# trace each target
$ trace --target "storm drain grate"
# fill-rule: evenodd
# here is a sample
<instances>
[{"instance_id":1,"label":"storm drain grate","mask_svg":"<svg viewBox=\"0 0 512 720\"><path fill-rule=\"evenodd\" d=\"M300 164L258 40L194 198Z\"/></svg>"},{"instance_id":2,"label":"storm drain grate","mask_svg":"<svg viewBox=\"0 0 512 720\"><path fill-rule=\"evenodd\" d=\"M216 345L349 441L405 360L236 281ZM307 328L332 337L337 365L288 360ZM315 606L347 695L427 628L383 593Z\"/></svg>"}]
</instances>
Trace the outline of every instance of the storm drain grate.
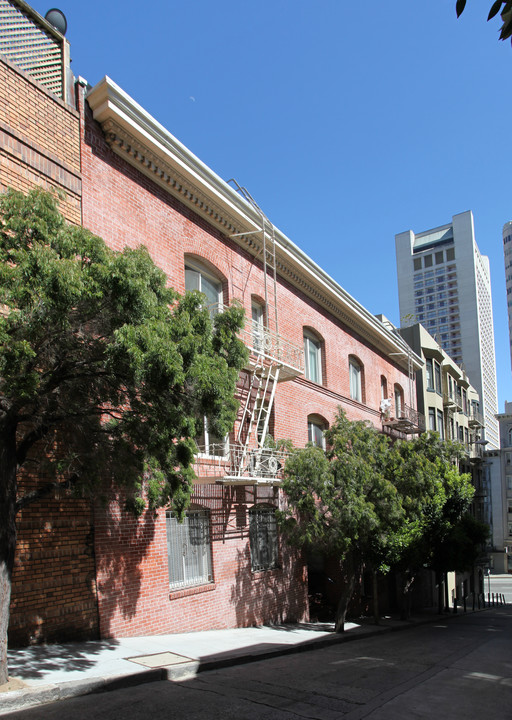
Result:
<instances>
[{"instance_id":1,"label":"storm drain grate","mask_svg":"<svg viewBox=\"0 0 512 720\"><path fill-rule=\"evenodd\" d=\"M192 658L187 657L171 652L164 652L150 655L127 658L127 660L144 666L150 668L155 668L168 667L168 666L194 662Z\"/></svg>"}]
</instances>

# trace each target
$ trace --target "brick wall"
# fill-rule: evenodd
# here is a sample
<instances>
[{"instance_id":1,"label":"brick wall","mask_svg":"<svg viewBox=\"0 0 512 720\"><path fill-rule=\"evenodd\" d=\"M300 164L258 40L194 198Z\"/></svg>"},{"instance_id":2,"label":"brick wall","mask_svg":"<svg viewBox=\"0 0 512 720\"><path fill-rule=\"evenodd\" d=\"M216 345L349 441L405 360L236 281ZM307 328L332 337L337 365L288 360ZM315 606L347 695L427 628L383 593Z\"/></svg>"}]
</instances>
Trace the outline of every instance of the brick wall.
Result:
<instances>
[{"instance_id":1,"label":"brick wall","mask_svg":"<svg viewBox=\"0 0 512 720\"><path fill-rule=\"evenodd\" d=\"M92 514L89 503L66 497L56 497L28 506L18 515L18 539L13 578L9 639L10 645L22 645L36 642L98 637L98 629ZM9 186L27 193L34 185L66 194L60 206L64 216L72 223L81 223L80 119L77 111L67 105L4 58L0 58L0 194ZM34 480L24 474L19 480L20 495L34 487Z\"/></svg>"},{"instance_id":2,"label":"brick wall","mask_svg":"<svg viewBox=\"0 0 512 720\"><path fill-rule=\"evenodd\" d=\"M256 499L277 502L277 497L263 498L272 490L258 489L259 497L255 498L253 488L228 488L206 485L195 488L194 503L210 510L212 542L213 583L170 592L167 558L165 512L147 513L138 521L120 509L120 502L114 497L105 508L97 508L95 540L97 563L98 598L101 636L108 637L193 631L248 626L267 622L298 621L307 618L307 595L304 564L298 553L281 546L278 569L251 573L247 511Z\"/></svg>"},{"instance_id":3,"label":"brick wall","mask_svg":"<svg viewBox=\"0 0 512 720\"><path fill-rule=\"evenodd\" d=\"M26 193L32 186L40 186L48 190L53 189L63 192L65 196L61 203L61 210L69 221L77 224L81 222L80 130L78 113L4 58L0 58L0 193L10 186Z\"/></svg>"},{"instance_id":4,"label":"brick wall","mask_svg":"<svg viewBox=\"0 0 512 720\"><path fill-rule=\"evenodd\" d=\"M173 632L237 626L307 617L305 566L297 553L282 546L280 568L260 573L251 573L248 531L248 510L254 502L253 488L243 488L244 497L235 510L229 495L237 489L197 485L195 501L211 510L214 529L216 512L224 519L224 531L215 533L212 542L214 583L169 593L165 523L165 513L148 514L138 522L123 513L115 498L106 509L97 509L95 531L100 631L103 636ZM184 263L186 256L206 264L223 282L224 302L239 299L250 317L252 297L263 296L263 273L261 265L234 243L110 150L100 129L84 105L85 132L82 150L82 168L84 183L83 208L84 225L102 237L115 250L145 244L156 263L165 271L173 288L184 292ZM276 394L274 420L275 436L290 438L301 447L307 442L307 419L310 414L320 415L330 424L340 404L352 419L367 419L380 426L381 375L385 376L390 390L396 382L407 389L407 377L403 370L284 279L278 281L279 332L285 339L302 347L304 327L312 328L323 340L323 381L322 386L302 378L280 383ZM350 399L348 358L355 354L364 368L365 385L364 404Z\"/></svg>"},{"instance_id":5,"label":"brick wall","mask_svg":"<svg viewBox=\"0 0 512 720\"><path fill-rule=\"evenodd\" d=\"M88 501L71 499L64 491L60 496L51 497L28 506L19 513L17 518L18 538L13 575L9 632L9 644L13 646L98 637L98 615L97 611L93 529L91 508ZM20 494L36 488L36 482L26 475L20 479Z\"/></svg>"}]
</instances>

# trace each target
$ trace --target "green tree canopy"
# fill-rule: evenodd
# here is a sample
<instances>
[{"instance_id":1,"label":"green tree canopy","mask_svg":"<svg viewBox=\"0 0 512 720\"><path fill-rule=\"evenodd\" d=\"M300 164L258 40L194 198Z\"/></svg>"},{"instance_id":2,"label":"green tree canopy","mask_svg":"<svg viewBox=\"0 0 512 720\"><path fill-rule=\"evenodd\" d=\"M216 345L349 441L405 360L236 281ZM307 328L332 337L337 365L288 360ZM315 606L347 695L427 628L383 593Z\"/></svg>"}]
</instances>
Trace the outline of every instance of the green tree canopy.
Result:
<instances>
[{"instance_id":1,"label":"green tree canopy","mask_svg":"<svg viewBox=\"0 0 512 720\"><path fill-rule=\"evenodd\" d=\"M11 576L16 539L15 512L44 496L61 484L82 495L98 493L105 481L121 486L133 510L140 513L146 505L154 508L172 503L179 514L187 506L192 488L195 441L206 414L212 432L221 436L232 427L237 409L234 392L239 371L246 359L246 349L236 335L243 322L243 310L236 306L211 319L199 292L180 296L167 286L166 275L154 265L145 247L114 253L103 241L82 228L65 224L54 197L37 189L26 195L10 190L0 198L0 638L0 684L6 677L5 650ZM19 472L28 467L37 486L24 496L18 485Z\"/></svg>"},{"instance_id":2,"label":"green tree canopy","mask_svg":"<svg viewBox=\"0 0 512 720\"><path fill-rule=\"evenodd\" d=\"M341 408L334 422L326 434L327 451L311 446L293 452L286 465L283 488L288 499L288 508L279 514L280 522L291 543L339 560L347 582L340 598L335 621L335 630L342 632L348 604L355 588L355 579L364 565L374 570L388 571L391 566L402 568L411 579L419 567L432 562L436 538L445 541L453 527L467 511L473 494L469 476L459 473L456 464L461 449L458 445L440 440L437 434L426 433L410 441L398 441L393 444L368 423L349 421Z\"/></svg>"},{"instance_id":3,"label":"green tree canopy","mask_svg":"<svg viewBox=\"0 0 512 720\"><path fill-rule=\"evenodd\" d=\"M335 624L337 633L343 630L347 608L355 586L355 580L364 562L371 555L382 554L389 534L397 531L404 521L404 509L395 485L388 479L387 466L391 456L388 439L367 422L348 420L341 408L334 422L325 435L328 448L326 454L318 447L311 446L293 452L286 464L283 488L288 501L288 509L279 515L280 522L291 542L339 560L347 581L338 605Z\"/></svg>"}]
</instances>

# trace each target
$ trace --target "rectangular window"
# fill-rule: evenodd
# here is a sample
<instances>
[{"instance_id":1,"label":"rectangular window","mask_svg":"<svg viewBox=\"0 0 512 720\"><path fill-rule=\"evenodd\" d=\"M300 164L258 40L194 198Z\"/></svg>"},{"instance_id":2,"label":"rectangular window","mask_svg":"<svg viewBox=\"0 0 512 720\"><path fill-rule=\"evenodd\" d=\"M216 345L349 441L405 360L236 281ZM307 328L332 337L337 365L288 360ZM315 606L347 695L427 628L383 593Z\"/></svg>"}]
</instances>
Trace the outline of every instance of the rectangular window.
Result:
<instances>
[{"instance_id":1,"label":"rectangular window","mask_svg":"<svg viewBox=\"0 0 512 720\"><path fill-rule=\"evenodd\" d=\"M433 364L432 358L426 358L426 372L427 390L434 390Z\"/></svg>"},{"instance_id":2,"label":"rectangular window","mask_svg":"<svg viewBox=\"0 0 512 720\"><path fill-rule=\"evenodd\" d=\"M444 261L444 254L442 250L435 253L435 260L436 264L442 264Z\"/></svg>"},{"instance_id":3,"label":"rectangular window","mask_svg":"<svg viewBox=\"0 0 512 720\"><path fill-rule=\"evenodd\" d=\"M433 263L432 256L433 255L428 255L424 256L424 266L427 267L431 267Z\"/></svg>"},{"instance_id":4,"label":"rectangular window","mask_svg":"<svg viewBox=\"0 0 512 720\"><path fill-rule=\"evenodd\" d=\"M454 248L450 248L446 250L446 260L449 261L454 261L455 259L455 253Z\"/></svg>"},{"instance_id":5,"label":"rectangular window","mask_svg":"<svg viewBox=\"0 0 512 720\"><path fill-rule=\"evenodd\" d=\"M277 527L274 508L255 507L249 510L250 522L249 532L250 538L251 567L252 571L257 571L268 570L277 567L278 559L278 550Z\"/></svg>"},{"instance_id":6,"label":"rectangular window","mask_svg":"<svg viewBox=\"0 0 512 720\"><path fill-rule=\"evenodd\" d=\"M435 389L437 393L442 394L441 375L441 369L439 363L435 362L434 363L435 385Z\"/></svg>"},{"instance_id":7,"label":"rectangular window","mask_svg":"<svg viewBox=\"0 0 512 720\"><path fill-rule=\"evenodd\" d=\"M415 271L417 270L421 270L421 258L414 258L413 261L413 266Z\"/></svg>"},{"instance_id":8,"label":"rectangular window","mask_svg":"<svg viewBox=\"0 0 512 720\"><path fill-rule=\"evenodd\" d=\"M441 439L444 440L444 426L443 415L442 411L438 410L437 411L437 430Z\"/></svg>"},{"instance_id":9,"label":"rectangular window","mask_svg":"<svg viewBox=\"0 0 512 720\"><path fill-rule=\"evenodd\" d=\"M435 408L429 407L428 411L429 421L429 430L431 431L435 431L436 429L436 413Z\"/></svg>"},{"instance_id":10,"label":"rectangular window","mask_svg":"<svg viewBox=\"0 0 512 720\"><path fill-rule=\"evenodd\" d=\"M210 519L208 510L188 510L181 524L172 511L166 511L166 524L169 582L170 590L204 584L213 582L210 531Z\"/></svg>"}]
</instances>

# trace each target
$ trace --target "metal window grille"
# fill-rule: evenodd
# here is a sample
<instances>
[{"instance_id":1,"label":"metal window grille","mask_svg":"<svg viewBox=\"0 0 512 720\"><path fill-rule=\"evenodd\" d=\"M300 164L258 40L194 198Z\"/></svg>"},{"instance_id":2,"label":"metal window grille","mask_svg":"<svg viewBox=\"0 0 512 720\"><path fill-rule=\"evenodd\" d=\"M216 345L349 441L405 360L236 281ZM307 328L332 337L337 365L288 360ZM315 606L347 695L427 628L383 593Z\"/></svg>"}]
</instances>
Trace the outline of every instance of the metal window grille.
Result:
<instances>
[{"instance_id":1,"label":"metal window grille","mask_svg":"<svg viewBox=\"0 0 512 720\"><path fill-rule=\"evenodd\" d=\"M167 511L166 518L169 582L171 590L213 582L210 531L210 519L208 510L188 511L182 523L179 522L175 514L171 511Z\"/></svg>"},{"instance_id":2,"label":"metal window grille","mask_svg":"<svg viewBox=\"0 0 512 720\"><path fill-rule=\"evenodd\" d=\"M37 22L8 0L0 0L0 53L31 76L49 90L62 99L63 97L64 55L62 43L55 37L46 32Z\"/></svg>"},{"instance_id":3,"label":"metal window grille","mask_svg":"<svg viewBox=\"0 0 512 720\"><path fill-rule=\"evenodd\" d=\"M253 508L249 510L250 522L250 535L251 569L254 571L265 570L277 567L278 554L277 527L274 508Z\"/></svg>"}]
</instances>

